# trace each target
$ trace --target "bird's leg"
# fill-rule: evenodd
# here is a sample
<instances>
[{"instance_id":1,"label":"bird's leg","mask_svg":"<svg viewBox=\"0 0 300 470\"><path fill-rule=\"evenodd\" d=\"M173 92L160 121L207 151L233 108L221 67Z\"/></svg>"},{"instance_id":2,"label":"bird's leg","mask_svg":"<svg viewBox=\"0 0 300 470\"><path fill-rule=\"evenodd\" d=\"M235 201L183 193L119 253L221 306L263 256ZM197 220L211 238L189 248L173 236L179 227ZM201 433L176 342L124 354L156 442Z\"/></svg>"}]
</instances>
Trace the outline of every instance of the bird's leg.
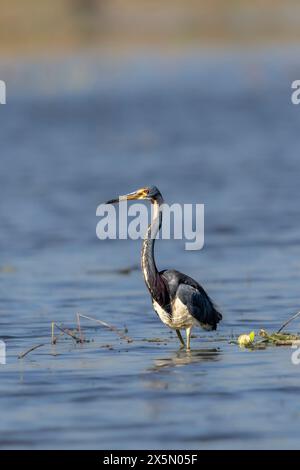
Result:
<instances>
[{"instance_id":1,"label":"bird's leg","mask_svg":"<svg viewBox=\"0 0 300 470\"><path fill-rule=\"evenodd\" d=\"M190 327L188 328L186 328L186 343L187 341L186 350L189 351L190 351L190 346L191 332L192 328Z\"/></svg>"},{"instance_id":2,"label":"bird's leg","mask_svg":"<svg viewBox=\"0 0 300 470\"><path fill-rule=\"evenodd\" d=\"M181 344L182 349L184 346L185 348L185 344L181 334L180 330L176 329L176 332Z\"/></svg>"}]
</instances>

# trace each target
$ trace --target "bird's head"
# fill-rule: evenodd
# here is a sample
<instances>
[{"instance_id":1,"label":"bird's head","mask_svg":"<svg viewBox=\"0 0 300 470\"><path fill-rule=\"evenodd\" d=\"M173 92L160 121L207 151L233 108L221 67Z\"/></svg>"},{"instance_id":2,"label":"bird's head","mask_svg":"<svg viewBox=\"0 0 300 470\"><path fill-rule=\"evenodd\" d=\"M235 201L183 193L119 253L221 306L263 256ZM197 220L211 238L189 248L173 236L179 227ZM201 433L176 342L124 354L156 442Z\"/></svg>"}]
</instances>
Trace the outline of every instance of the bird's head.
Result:
<instances>
[{"instance_id":1,"label":"bird's head","mask_svg":"<svg viewBox=\"0 0 300 470\"><path fill-rule=\"evenodd\" d=\"M120 201L129 200L149 200L152 202L157 201L161 202L162 200L162 196L160 192L156 186L152 186L150 187L144 187L137 190L131 193L124 195L118 197L118 198L107 201L106 204L110 204L119 203Z\"/></svg>"}]
</instances>

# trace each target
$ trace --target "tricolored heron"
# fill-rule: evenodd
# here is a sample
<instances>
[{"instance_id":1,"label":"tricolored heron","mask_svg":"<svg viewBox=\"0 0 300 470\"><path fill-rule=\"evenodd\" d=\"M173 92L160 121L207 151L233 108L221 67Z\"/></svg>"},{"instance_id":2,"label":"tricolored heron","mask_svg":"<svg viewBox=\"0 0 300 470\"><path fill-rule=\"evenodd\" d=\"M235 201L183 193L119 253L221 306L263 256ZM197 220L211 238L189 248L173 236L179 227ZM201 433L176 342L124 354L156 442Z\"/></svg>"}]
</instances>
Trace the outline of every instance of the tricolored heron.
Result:
<instances>
[{"instance_id":1,"label":"tricolored heron","mask_svg":"<svg viewBox=\"0 0 300 470\"><path fill-rule=\"evenodd\" d=\"M161 227L162 221L162 212L161 207L164 202L163 197L156 186L142 188L134 192L109 201L106 204L113 204L125 200L149 200L154 206L153 217L145 235L141 256L141 265L146 285L150 293L154 309L163 323L172 329L175 329L182 346L185 346L180 330L186 329L186 349L190 351L190 345L191 331L193 326L200 326L206 330L216 330L217 325L222 318L222 316L215 307L212 301L200 284L190 277L176 270L168 270L158 271L155 263L154 252L155 238Z\"/></svg>"}]
</instances>

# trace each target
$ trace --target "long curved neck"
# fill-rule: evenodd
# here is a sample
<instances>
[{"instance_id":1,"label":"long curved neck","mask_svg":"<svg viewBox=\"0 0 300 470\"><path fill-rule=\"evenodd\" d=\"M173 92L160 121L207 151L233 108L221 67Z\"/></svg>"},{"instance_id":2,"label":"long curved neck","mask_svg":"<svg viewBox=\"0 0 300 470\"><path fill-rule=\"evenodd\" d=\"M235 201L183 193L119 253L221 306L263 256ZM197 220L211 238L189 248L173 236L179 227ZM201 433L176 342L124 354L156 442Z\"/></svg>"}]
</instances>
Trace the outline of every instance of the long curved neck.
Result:
<instances>
[{"instance_id":1,"label":"long curved neck","mask_svg":"<svg viewBox=\"0 0 300 470\"><path fill-rule=\"evenodd\" d=\"M162 198L159 200L155 200L153 204L154 204L153 218L146 232L143 244L141 256L141 264L145 282L151 294L154 299L161 304L164 293L165 287L162 280L160 278L156 265L154 257L154 251L155 239L161 227L162 221L162 216L161 205L164 203Z\"/></svg>"}]
</instances>

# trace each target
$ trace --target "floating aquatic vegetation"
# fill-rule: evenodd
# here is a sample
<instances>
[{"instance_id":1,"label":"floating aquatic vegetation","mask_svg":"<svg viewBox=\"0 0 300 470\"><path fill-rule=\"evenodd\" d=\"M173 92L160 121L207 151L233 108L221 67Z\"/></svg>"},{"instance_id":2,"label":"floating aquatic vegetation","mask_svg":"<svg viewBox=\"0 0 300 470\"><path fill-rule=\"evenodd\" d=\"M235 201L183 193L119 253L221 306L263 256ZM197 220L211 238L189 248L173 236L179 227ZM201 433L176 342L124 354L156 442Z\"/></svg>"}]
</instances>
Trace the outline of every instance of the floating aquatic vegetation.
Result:
<instances>
[{"instance_id":1,"label":"floating aquatic vegetation","mask_svg":"<svg viewBox=\"0 0 300 470\"><path fill-rule=\"evenodd\" d=\"M230 343L236 344L243 348L254 350L265 349L269 346L292 346L296 344L300 344L300 334L283 333L282 330L292 321L299 317L300 317L300 310L290 318L274 333L269 333L262 328L256 336L254 331L252 331L248 334L243 334L238 337L237 340L230 341ZM77 327L73 329L63 327L54 322L51 323L51 345L57 344L58 338L55 334L55 329L60 330L60 337L65 335L72 338L77 343L88 343L92 341L84 338L82 329L80 319L85 319L93 322L107 329L116 334L119 339L131 343L134 341L127 335L128 331L126 327L122 330L108 323L93 317L77 313L76 315L77 323ZM50 343L42 343L31 347L27 350L19 354L18 358L22 359L30 353L43 346L45 346ZM141 340L150 343L160 343L167 344L167 340L163 338L145 338ZM110 350L114 349L112 345L106 345L99 345L100 348L106 348ZM217 341L228 341L228 338L223 337L219 337Z\"/></svg>"},{"instance_id":2,"label":"floating aquatic vegetation","mask_svg":"<svg viewBox=\"0 0 300 470\"><path fill-rule=\"evenodd\" d=\"M296 344L300 344L300 334L283 333L282 331L287 325L300 316L300 311L299 311L285 322L279 329L276 333L268 333L266 330L262 329L259 331L258 335L261 339L255 341L255 332L253 331L249 334L243 334L238 337L237 341L233 341L233 343L237 344L241 347L252 349L264 349L268 346L292 346Z\"/></svg>"},{"instance_id":3,"label":"floating aquatic vegetation","mask_svg":"<svg viewBox=\"0 0 300 470\"><path fill-rule=\"evenodd\" d=\"M166 339L162 338L143 338L142 340L143 342L154 343L162 343L166 344Z\"/></svg>"},{"instance_id":4,"label":"floating aquatic vegetation","mask_svg":"<svg viewBox=\"0 0 300 470\"><path fill-rule=\"evenodd\" d=\"M254 341L255 337L255 332L253 331L249 334L243 334L238 337L238 342L239 346L243 347L247 347L251 345Z\"/></svg>"},{"instance_id":5,"label":"floating aquatic vegetation","mask_svg":"<svg viewBox=\"0 0 300 470\"><path fill-rule=\"evenodd\" d=\"M128 343L132 343L133 341L126 333L129 331L125 327L124 332L114 326L96 318L78 313L76 314L77 324L77 328L73 329L65 328L61 326L54 322L51 323L51 339L50 344L53 346L57 344L59 338L55 334L55 329L59 329L61 337L65 335L72 338L76 343L88 343L92 341L84 338L82 329L80 319L86 319L106 328L117 335L120 339L125 341ZM43 343L31 347L27 350L23 352L18 355L18 359L22 359L30 353L43 346L45 346L50 343ZM112 345L99 345L99 347L105 347L103 348L113 349Z\"/></svg>"},{"instance_id":6,"label":"floating aquatic vegetation","mask_svg":"<svg viewBox=\"0 0 300 470\"><path fill-rule=\"evenodd\" d=\"M298 342L300 345L300 335L287 333L274 333L270 334L265 331L266 330L261 329L259 333L259 336L263 338L265 343L273 344L277 346L291 346Z\"/></svg>"}]
</instances>

